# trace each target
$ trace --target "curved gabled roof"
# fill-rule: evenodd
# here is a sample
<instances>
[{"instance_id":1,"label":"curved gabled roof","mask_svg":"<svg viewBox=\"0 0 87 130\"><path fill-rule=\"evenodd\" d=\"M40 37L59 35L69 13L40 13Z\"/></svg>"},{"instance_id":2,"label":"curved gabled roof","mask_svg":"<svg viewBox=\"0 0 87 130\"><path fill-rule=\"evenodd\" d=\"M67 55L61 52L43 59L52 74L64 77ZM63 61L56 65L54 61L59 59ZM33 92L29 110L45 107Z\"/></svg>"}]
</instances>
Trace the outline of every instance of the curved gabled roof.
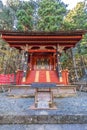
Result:
<instances>
[{"instance_id":1,"label":"curved gabled roof","mask_svg":"<svg viewBox=\"0 0 87 130\"><path fill-rule=\"evenodd\" d=\"M30 45L45 45L43 44L48 45L55 45L59 44L61 46L65 46L66 49L74 46L80 41L85 33L87 33L87 30L75 30L73 31L64 31L48 32L26 32L10 31L0 31L0 32L2 39L3 39L10 44L10 45L18 48L23 45L23 46L27 44Z\"/></svg>"}]
</instances>

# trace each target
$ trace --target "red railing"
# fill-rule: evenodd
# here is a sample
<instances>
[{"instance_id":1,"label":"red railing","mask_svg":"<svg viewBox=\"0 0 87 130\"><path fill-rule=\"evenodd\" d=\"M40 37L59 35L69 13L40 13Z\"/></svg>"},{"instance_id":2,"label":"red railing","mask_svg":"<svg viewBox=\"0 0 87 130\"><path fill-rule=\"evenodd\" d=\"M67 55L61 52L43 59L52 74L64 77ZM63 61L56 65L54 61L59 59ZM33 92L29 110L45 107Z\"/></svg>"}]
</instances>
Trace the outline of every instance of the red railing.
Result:
<instances>
[{"instance_id":1,"label":"red railing","mask_svg":"<svg viewBox=\"0 0 87 130\"><path fill-rule=\"evenodd\" d=\"M10 84L14 82L14 74L0 74L0 84Z\"/></svg>"},{"instance_id":2,"label":"red railing","mask_svg":"<svg viewBox=\"0 0 87 130\"><path fill-rule=\"evenodd\" d=\"M23 71L19 70L18 72L17 70L16 77L16 84L18 85L22 84Z\"/></svg>"},{"instance_id":3,"label":"red railing","mask_svg":"<svg viewBox=\"0 0 87 130\"><path fill-rule=\"evenodd\" d=\"M22 83L23 71L19 70L18 70L16 74L0 74L0 85L6 84L4 85L8 84L6 85L14 84L19 85L24 83ZM62 83L66 85L69 84L68 77L68 70L63 70L62 73L62 79L63 79ZM31 79L30 77L29 81ZM61 83L60 81L59 83Z\"/></svg>"},{"instance_id":4,"label":"red railing","mask_svg":"<svg viewBox=\"0 0 87 130\"><path fill-rule=\"evenodd\" d=\"M69 75L68 70L62 70L62 75L63 83L66 85L70 84L69 83L68 76L68 73Z\"/></svg>"},{"instance_id":5,"label":"red railing","mask_svg":"<svg viewBox=\"0 0 87 130\"><path fill-rule=\"evenodd\" d=\"M6 85L7 84L8 85L13 84L17 84L18 85L22 83L22 76L23 72L21 71L17 71L17 73L16 74L12 73L14 74L0 74L0 85L4 85L2 84Z\"/></svg>"}]
</instances>

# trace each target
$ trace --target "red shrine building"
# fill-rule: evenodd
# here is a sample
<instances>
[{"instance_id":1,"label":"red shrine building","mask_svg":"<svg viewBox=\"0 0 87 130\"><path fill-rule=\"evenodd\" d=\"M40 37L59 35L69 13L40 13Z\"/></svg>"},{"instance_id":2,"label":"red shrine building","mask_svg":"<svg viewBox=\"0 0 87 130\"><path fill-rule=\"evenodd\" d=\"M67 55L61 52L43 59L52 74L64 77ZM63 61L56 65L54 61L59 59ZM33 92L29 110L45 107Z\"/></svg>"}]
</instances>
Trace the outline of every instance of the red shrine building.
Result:
<instances>
[{"instance_id":1,"label":"red shrine building","mask_svg":"<svg viewBox=\"0 0 87 130\"><path fill-rule=\"evenodd\" d=\"M86 32L82 30L78 30L76 31L67 31L49 32L22 32L4 31L0 31L1 37L3 39L11 46L9 47L14 47L20 50L24 50L24 58L25 56L24 62L24 66L22 72L23 72L21 85L22 84L30 84L34 82L43 83L51 83L62 84L66 85L69 83L68 78L68 71L66 70L62 70L60 61L60 57L63 51L66 51L67 49L75 47L76 44L81 40L83 36Z\"/></svg>"}]
</instances>

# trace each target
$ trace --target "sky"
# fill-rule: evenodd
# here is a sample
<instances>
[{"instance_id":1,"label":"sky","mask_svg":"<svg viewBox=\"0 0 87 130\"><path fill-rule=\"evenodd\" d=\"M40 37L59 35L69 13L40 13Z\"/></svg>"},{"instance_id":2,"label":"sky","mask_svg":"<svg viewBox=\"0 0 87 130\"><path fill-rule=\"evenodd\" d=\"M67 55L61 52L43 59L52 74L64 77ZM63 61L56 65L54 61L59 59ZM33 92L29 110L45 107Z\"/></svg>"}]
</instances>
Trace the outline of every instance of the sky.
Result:
<instances>
[{"instance_id":1,"label":"sky","mask_svg":"<svg viewBox=\"0 0 87 130\"><path fill-rule=\"evenodd\" d=\"M68 4L68 9L71 9L75 7L78 2L81 2L85 0L61 0L66 4Z\"/></svg>"},{"instance_id":2,"label":"sky","mask_svg":"<svg viewBox=\"0 0 87 130\"><path fill-rule=\"evenodd\" d=\"M61 0L66 4L68 4L68 9L71 9L75 7L78 2L82 2L84 0ZM6 1L6 0L2 0L2 1L5 5ZM29 0L24 0L27 1ZM15 1L16 0L14 0L14 1Z\"/></svg>"}]
</instances>

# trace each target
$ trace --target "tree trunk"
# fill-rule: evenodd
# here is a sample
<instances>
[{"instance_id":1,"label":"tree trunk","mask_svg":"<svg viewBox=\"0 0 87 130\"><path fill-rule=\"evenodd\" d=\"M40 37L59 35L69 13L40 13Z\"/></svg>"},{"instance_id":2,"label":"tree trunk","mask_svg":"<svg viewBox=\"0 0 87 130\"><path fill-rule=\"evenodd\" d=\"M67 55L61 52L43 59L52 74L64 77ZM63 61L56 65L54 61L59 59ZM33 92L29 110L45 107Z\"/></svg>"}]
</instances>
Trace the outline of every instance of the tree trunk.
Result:
<instances>
[{"instance_id":1,"label":"tree trunk","mask_svg":"<svg viewBox=\"0 0 87 130\"><path fill-rule=\"evenodd\" d=\"M71 48L72 56L73 64L75 72L76 79L78 82L79 78L76 67L77 67L76 64L75 55L74 57L74 52L73 48Z\"/></svg>"},{"instance_id":2,"label":"tree trunk","mask_svg":"<svg viewBox=\"0 0 87 130\"><path fill-rule=\"evenodd\" d=\"M84 58L81 54L80 59L80 63L82 67L82 73L83 77L85 75L87 75L87 74L86 70L87 72L84 61Z\"/></svg>"}]
</instances>

